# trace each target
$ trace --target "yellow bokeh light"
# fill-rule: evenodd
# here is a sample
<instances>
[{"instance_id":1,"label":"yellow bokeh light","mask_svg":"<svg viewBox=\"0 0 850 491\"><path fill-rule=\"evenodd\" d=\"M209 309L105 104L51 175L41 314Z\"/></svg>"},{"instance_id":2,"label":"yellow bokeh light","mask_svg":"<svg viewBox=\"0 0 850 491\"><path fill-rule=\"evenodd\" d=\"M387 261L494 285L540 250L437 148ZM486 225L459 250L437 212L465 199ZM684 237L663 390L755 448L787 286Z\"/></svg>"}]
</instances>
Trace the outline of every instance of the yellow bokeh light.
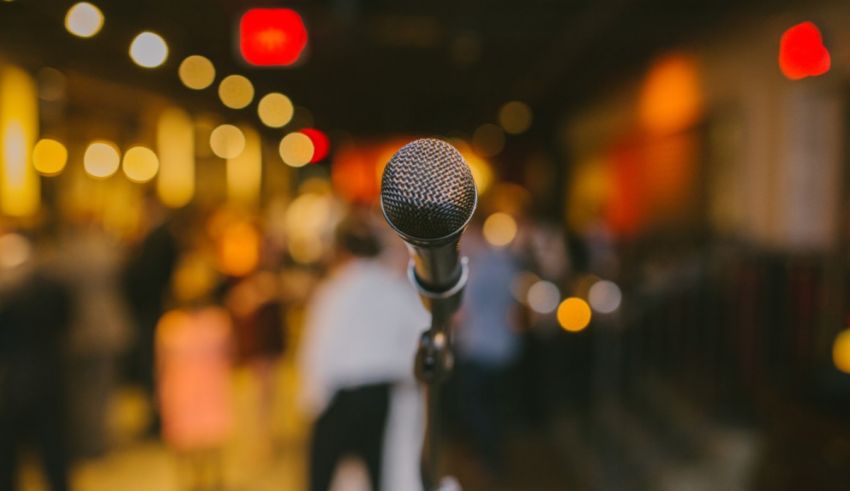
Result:
<instances>
[{"instance_id":1,"label":"yellow bokeh light","mask_svg":"<svg viewBox=\"0 0 850 491\"><path fill-rule=\"evenodd\" d=\"M521 134L528 130L531 125L532 119L532 111L528 105L519 101L510 101L501 107L498 117L500 126L509 134Z\"/></svg>"},{"instance_id":2,"label":"yellow bokeh light","mask_svg":"<svg viewBox=\"0 0 850 491\"><path fill-rule=\"evenodd\" d=\"M279 147L279 152L282 159L286 164L292 167L302 167L311 161L314 153L314 146L311 139L305 134L298 132L294 132L285 136L281 141Z\"/></svg>"},{"instance_id":3,"label":"yellow bokeh light","mask_svg":"<svg viewBox=\"0 0 850 491\"><path fill-rule=\"evenodd\" d=\"M84 154L84 170L91 176L97 178L106 178L112 175L118 170L120 163L120 155L117 146L111 142L101 141L90 143Z\"/></svg>"},{"instance_id":4,"label":"yellow bokeh light","mask_svg":"<svg viewBox=\"0 0 850 491\"><path fill-rule=\"evenodd\" d=\"M164 39L159 35L150 31L145 31L136 36L133 40L130 47L129 52L131 59L138 65L145 68L154 68L160 66L166 61L169 51L168 47Z\"/></svg>"},{"instance_id":5,"label":"yellow bokeh light","mask_svg":"<svg viewBox=\"0 0 850 491\"><path fill-rule=\"evenodd\" d=\"M498 247L502 247L511 243L515 237L517 232L517 224L513 217L507 213L497 212L489 216L485 221L483 225L483 234L486 241L492 245Z\"/></svg>"},{"instance_id":6,"label":"yellow bokeh light","mask_svg":"<svg viewBox=\"0 0 850 491\"><path fill-rule=\"evenodd\" d=\"M123 160L123 171L129 180L139 183L148 182L156 176L159 168L159 159L152 149L141 146L136 146L129 149L125 154Z\"/></svg>"},{"instance_id":7,"label":"yellow bokeh light","mask_svg":"<svg viewBox=\"0 0 850 491\"><path fill-rule=\"evenodd\" d=\"M224 124L215 128L210 135L210 147L215 155L224 159L232 159L241 155L245 148L246 142L244 133L238 127L228 124Z\"/></svg>"},{"instance_id":8,"label":"yellow bokeh light","mask_svg":"<svg viewBox=\"0 0 850 491\"><path fill-rule=\"evenodd\" d=\"M72 6L68 11L65 18L65 27L73 35L84 38L89 38L97 34L101 29L104 22L104 18L102 12L93 4L86 2L81 2Z\"/></svg>"},{"instance_id":9,"label":"yellow bokeh light","mask_svg":"<svg viewBox=\"0 0 850 491\"><path fill-rule=\"evenodd\" d=\"M46 138L38 141L33 149L32 157L33 165L36 171L45 176L54 176L60 174L65 167L67 162L68 154L66 147L58 141L53 139Z\"/></svg>"},{"instance_id":10,"label":"yellow bokeh light","mask_svg":"<svg viewBox=\"0 0 850 491\"><path fill-rule=\"evenodd\" d=\"M638 109L639 120L645 128L654 133L663 134L674 133L694 124L702 112L703 100L697 64L692 57L681 54L673 54L658 60L649 71L641 91Z\"/></svg>"},{"instance_id":11,"label":"yellow bokeh light","mask_svg":"<svg viewBox=\"0 0 850 491\"><path fill-rule=\"evenodd\" d=\"M258 114L261 121L267 126L273 128L279 128L284 126L291 121L294 113L294 108L292 102L286 95L279 93L269 93L262 98L258 105Z\"/></svg>"},{"instance_id":12,"label":"yellow bokeh light","mask_svg":"<svg viewBox=\"0 0 850 491\"><path fill-rule=\"evenodd\" d=\"M834 340L832 352L833 360L835 367L842 372L850 374L850 329L845 329L838 334Z\"/></svg>"},{"instance_id":13,"label":"yellow bokeh light","mask_svg":"<svg viewBox=\"0 0 850 491\"><path fill-rule=\"evenodd\" d=\"M563 329L569 332L579 332L585 329L589 325L592 315L590 307L584 300L576 297L571 297L566 299L558 306L557 313L557 318L559 323Z\"/></svg>"},{"instance_id":14,"label":"yellow bokeh light","mask_svg":"<svg viewBox=\"0 0 850 491\"><path fill-rule=\"evenodd\" d=\"M225 106L234 109L240 109L249 105L254 97L254 88L252 84L246 77L239 75L229 75L221 81L218 91L220 99Z\"/></svg>"},{"instance_id":15,"label":"yellow bokeh light","mask_svg":"<svg viewBox=\"0 0 850 491\"><path fill-rule=\"evenodd\" d=\"M192 55L183 60L178 70L179 77L183 84L190 89L199 90L209 87L213 82L215 78L215 68L212 62L208 58L198 55Z\"/></svg>"}]
</instances>

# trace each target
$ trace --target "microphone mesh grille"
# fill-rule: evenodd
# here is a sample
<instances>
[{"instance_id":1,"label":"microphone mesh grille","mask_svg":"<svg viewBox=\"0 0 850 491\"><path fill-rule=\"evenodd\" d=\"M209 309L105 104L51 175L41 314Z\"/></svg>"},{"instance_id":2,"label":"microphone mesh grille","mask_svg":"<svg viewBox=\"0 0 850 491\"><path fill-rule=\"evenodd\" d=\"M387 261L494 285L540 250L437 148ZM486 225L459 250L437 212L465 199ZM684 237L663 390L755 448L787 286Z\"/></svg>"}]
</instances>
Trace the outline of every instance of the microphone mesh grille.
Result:
<instances>
[{"instance_id":1,"label":"microphone mesh grille","mask_svg":"<svg viewBox=\"0 0 850 491\"><path fill-rule=\"evenodd\" d=\"M405 145L390 160L383 173L381 189L381 200L385 215L390 224L401 233L417 239L432 239L443 238L461 230L471 217L475 209L477 197L475 185L471 172L460 153L451 144L435 139L420 139Z\"/></svg>"}]
</instances>

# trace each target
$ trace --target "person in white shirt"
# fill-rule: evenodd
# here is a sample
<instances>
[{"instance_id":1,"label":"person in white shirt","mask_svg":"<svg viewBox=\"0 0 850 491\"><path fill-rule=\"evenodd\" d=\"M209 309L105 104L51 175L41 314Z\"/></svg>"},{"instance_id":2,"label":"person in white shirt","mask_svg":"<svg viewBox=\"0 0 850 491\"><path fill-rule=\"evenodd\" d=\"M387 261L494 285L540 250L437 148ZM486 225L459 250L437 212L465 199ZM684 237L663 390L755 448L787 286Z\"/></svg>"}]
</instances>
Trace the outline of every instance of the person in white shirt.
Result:
<instances>
[{"instance_id":1,"label":"person in white shirt","mask_svg":"<svg viewBox=\"0 0 850 491\"><path fill-rule=\"evenodd\" d=\"M356 456L364 462L373 490L416 491L420 489L418 458L421 441L421 412L417 404L410 405L411 397L418 398L419 392L412 371L419 334L429 326L429 317L402 271L395 271L378 258L382 247L367 219L352 216L343 221L337 231L338 254L336 267L309 303L300 363L303 380L301 399L307 411L316 417L311 442L309 490L328 491L338 464L346 456ZM391 405L395 410L406 406L405 415L391 413ZM384 454L393 462L383 461Z\"/></svg>"}]
</instances>

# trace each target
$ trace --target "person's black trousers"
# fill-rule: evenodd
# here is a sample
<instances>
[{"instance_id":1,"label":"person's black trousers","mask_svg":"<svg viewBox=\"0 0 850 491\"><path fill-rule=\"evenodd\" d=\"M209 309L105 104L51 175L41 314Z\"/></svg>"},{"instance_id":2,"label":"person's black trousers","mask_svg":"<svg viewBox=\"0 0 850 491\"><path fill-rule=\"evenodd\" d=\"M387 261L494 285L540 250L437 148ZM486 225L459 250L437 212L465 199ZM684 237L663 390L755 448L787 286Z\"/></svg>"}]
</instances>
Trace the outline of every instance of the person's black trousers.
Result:
<instances>
[{"instance_id":1,"label":"person's black trousers","mask_svg":"<svg viewBox=\"0 0 850 491\"><path fill-rule=\"evenodd\" d=\"M365 464L374 491L381 491L381 467L384 437L389 408L391 384L386 383L341 390L336 393L331 403L318 419L313 430L310 463L310 491L328 491L338 464L343 457L352 456L361 458Z\"/></svg>"}]
</instances>

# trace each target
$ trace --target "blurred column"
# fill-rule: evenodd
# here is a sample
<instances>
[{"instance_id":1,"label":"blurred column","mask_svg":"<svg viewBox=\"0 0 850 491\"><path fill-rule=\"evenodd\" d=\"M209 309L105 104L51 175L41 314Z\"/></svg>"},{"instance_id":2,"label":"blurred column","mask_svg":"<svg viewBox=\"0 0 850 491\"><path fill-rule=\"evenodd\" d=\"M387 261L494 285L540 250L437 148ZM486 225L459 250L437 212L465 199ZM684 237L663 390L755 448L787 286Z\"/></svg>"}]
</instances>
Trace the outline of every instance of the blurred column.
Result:
<instances>
[{"instance_id":1,"label":"blurred column","mask_svg":"<svg viewBox=\"0 0 850 491\"><path fill-rule=\"evenodd\" d=\"M227 160L227 180L228 196L231 200L248 205L254 205L259 202L262 174L262 164L261 141L260 137L256 130L248 126L241 126L241 130L245 136L245 147L242 153L235 157Z\"/></svg>"},{"instance_id":2,"label":"blurred column","mask_svg":"<svg viewBox=\"0 0 850 491\"><path fill-rule=\"evenodd\" d=\"M159 155L160 163L157 185L157 189L160 200L166 205L173 208L178 208L186 205L192 200L195 189L194 127L188 114L181 109L174 107L166 109L160 116L157 125L157 151Z\"/></svg>"},{"instance_id":3,"label":"blurred column","mask_svg":"<svg viewBox=\"0 0 850 491\"><path fill-rule=\"evenodd\" d=\"M0 176L0 208L4 214L17 217L33 215L38 209L40 204L40 181L31 163L31 152L38 133L38 104L37 93L34 81L25 71L13 66L0 67L0 165L2 169Z\"/></svg>"}]
</instances>

